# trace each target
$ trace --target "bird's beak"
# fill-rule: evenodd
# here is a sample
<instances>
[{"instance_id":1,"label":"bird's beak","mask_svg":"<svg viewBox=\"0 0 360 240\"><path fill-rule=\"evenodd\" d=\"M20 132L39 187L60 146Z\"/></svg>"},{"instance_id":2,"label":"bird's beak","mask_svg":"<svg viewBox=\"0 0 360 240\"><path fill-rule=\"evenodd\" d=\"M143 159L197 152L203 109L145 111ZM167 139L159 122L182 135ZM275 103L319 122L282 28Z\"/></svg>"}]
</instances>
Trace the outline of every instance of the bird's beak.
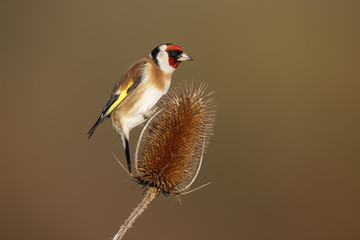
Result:
<instances>
[{"instance_id":1,"label":"bird's beak","mask_svg":"<svg viewBox=\"0 0 360 240\"><path fill-rule=\"evenodd\" d=\"M177 59L178 62L188 61L193 60L193 58L189 56L185 53L182 53L182 55L181 53Z\"/></svg>"}]
</instances>

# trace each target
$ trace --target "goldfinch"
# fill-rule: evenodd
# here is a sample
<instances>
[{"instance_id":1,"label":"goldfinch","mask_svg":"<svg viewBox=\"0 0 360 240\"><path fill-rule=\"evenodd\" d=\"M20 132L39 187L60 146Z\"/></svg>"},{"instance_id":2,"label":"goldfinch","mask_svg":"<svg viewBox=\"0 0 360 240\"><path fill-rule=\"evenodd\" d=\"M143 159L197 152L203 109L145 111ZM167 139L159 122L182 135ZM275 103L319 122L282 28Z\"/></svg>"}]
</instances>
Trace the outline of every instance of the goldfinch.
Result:
<instances>
[{"instance_id":1,"label":"goldfinch","mask_svg":"<svg viewBox=\"0 0 360 240\"><path fill-rule=\"evenodd\" d=\"M172 74L181 62L192 60L178 45L167 43L158 46L152 50L148 57L139 60L127 69L118 79L113 89L110 99L106 104L101 113L98 119L88 133L88 137L90 138L99 124L110 117L114 128L120 136L124 146L129 172L131 172L131 166L129 146L129 133L132 129L145 121L148 116L150 116L161 97L166 94L170 86Z\"/></svg>"}]
</instances>

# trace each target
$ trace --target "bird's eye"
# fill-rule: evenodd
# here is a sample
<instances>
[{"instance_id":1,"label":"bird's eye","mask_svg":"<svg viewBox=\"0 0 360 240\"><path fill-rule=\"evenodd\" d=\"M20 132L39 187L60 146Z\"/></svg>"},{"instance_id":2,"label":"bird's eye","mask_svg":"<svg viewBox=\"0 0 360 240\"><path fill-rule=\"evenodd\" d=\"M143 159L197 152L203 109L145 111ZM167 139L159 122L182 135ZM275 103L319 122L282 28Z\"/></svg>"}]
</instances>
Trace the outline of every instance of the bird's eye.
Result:
<instances>
[{"instance_id":1,"label":"bird's eye","mask_svg":"<svg viewBox=\"0 0 360 240\"><path fill-rule=\"evenodd\" d=\"M170 56L174 55L174 50L169 50L168 53Z\"/></svg>"}]
</instances>

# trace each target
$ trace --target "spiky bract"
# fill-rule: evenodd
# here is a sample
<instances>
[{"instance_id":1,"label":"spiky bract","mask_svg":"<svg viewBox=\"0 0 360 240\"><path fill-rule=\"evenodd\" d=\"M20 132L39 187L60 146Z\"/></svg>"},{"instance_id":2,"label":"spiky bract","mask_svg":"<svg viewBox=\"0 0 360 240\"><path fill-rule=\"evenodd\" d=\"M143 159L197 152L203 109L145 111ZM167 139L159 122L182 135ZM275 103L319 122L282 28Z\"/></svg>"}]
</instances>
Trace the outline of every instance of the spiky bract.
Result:
<instances>
[{"instance_id":1,"label":"spiky bract","mask_svg":"<svg viewBox=\"0 0 360 240\"><path fill-rule=\"evenodd\" d=\"M195 91L193 87L181 88L179 90L170 92L162 103L159 112L150 120L144 129L140 138L135 161L136 168L135 179L140 183L147 186L154 187L166 194L173 194L180 193L187 189L195 179L199 170L201 164L203 152L207 139L212 132L212 128L214 120L213 102L205 92L206 88L201 86Z\"/></svg>"}]
</instances>

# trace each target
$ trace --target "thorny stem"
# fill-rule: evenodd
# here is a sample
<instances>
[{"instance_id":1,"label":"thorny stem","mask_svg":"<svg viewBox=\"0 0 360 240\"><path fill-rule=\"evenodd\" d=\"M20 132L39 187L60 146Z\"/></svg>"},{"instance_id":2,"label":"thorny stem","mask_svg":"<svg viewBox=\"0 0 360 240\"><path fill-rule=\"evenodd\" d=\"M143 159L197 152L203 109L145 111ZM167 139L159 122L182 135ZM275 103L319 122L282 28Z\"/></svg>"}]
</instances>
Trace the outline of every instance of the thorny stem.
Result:
<instances>
[{"instance_id":1,"label":"thorny stem","mask_svg":"<svg viewBox=\"0 0 360 240\"><path fill-rule=\"evenodd\" d=\"M146 190L145 195L139 205L135 208L131 214L121 227L117 234L114 236L113 240L120 240L124 236L126 232L132 225L135 221L147 207L149 204L155 197L158 191L155 187L150 187Z\"/></svg>"}]
</instances>

